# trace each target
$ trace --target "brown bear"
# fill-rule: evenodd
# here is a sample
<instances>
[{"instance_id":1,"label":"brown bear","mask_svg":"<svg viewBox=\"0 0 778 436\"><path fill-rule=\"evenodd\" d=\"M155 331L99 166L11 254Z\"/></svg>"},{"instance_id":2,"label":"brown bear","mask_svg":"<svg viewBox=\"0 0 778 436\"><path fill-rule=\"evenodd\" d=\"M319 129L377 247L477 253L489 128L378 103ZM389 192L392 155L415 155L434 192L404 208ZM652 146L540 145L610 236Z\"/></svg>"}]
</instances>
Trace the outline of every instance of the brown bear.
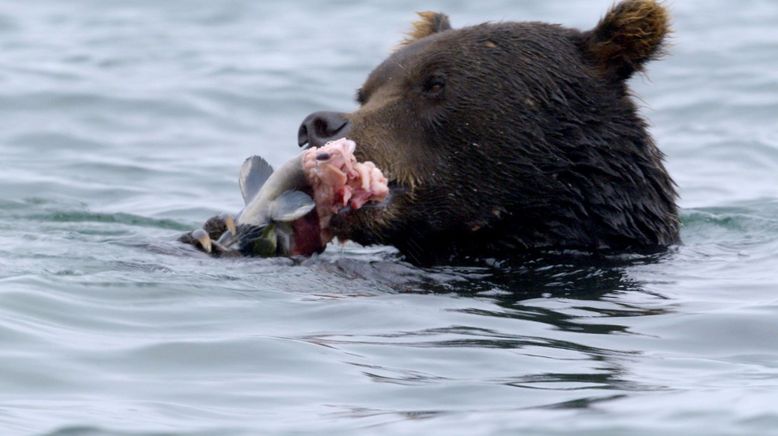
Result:
<instances>
[{"instance_id":1,"label":"brown bear","mask_svg":"<svg viewBox=\"0 0 778 436\"><path fill-rule=\"evenodd\" d=\"M572 249L592 252L658 249L679 242L679 224L674 183L663 165L663 154L657 149L630 95L626 80L660 55L669 29L667 10L655 0L626 0L612 8L592 30L584 31L538 22L487 23L453 30L446 15L426 11L402 45L371 73L356 95L360 108L352 113L316 112L306 118L299 129L300 146L318 146L345 136L357 142L357 158L375 162L388 176L392 190L391 201L383 208L367 208L333 217L332 226L337 237L362 243L394 245L413 263L434 263L462 257L502 257L538 249Z\"/></svg>"}]
</instances>

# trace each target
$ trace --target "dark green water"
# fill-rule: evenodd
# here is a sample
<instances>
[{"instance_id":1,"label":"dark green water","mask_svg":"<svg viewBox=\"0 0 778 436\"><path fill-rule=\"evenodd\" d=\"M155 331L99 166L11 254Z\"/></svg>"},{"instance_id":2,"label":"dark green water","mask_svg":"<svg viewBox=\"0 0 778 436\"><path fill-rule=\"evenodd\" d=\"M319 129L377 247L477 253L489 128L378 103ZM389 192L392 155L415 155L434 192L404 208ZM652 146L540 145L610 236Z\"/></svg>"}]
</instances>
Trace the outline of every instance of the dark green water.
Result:
<instances>
[{"instance_id":1,"label":"dark green water","mask_svg":"<svg viewBox=\"0 0 778 436\"><path fill-rule=\"evenodd\" d=\"M353 91L402 36L415 10L440 9L450 13L455 27L490 20L543 20L590 28L611 1L529 2L353 2L269 4L249 1L0 1L0 403L0 435L97 436L308 434L757 435L778 434L778 23L778 4L769 0L672 2L676 30L670 56L632 82L682 194L684 244L660 255L597 259L552 255L466 267L415 268L402 262L390 247L332 246L321 256L297 262L286 259L215 261L174 242L175 237L216 213L240 208L236 168L249 154L261 154L276 165L296 154L296 128L304 116L317 109L351 110Z\"/></svg>"}]
</instances>

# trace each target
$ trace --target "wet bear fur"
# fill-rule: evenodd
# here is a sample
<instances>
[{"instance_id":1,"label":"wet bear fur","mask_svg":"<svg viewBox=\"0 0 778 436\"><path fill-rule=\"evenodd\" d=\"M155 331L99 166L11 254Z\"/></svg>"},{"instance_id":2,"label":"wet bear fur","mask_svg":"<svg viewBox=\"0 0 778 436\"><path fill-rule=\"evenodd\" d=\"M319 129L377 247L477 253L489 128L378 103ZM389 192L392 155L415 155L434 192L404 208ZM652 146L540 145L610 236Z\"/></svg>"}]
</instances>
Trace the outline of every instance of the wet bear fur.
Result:
<instances>
[{"instance_id":1,"label":"wet bear fur","mask_svg":"<svg viewBox=\"0 0 778 436\"><path fill-rule=\"evenodd\" d=\"M406 41L372 72L357 93L360 108L352 113L339 114L348 124L307 138L312 146L346 135L357 142L357 158L375 162L390 178L394 193L386 208L368 208L335 217L332 223L338 237L364 244L394 244L412 262L422 264L445 262L464 257L503 257L539 249L569 249L597 252L658 250L679 241L679 226L675 186L663 164L663 156L648 133L646 122L639 114L626 82L648 62L660 56L669 31L668 14L664 6L654 0L626 0L614 6L592 30L583 31L541 22L500 22L453 29L447 16L432 12L423 12Z\"/></svg>"}]
</instances>

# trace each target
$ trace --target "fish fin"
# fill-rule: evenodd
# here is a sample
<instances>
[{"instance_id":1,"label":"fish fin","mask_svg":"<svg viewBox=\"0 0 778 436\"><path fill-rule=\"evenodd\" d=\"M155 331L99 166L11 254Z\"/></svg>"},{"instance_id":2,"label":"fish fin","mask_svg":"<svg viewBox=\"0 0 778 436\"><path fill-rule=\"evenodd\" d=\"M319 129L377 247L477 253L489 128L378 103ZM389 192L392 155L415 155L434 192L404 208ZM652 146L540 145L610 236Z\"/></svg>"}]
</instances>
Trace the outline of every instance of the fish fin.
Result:
<instances>
[{"instance_id":1,"label":"fish fin","mask_svg":"<svg viewBox=\"0 0 778 436\"><path fill-rule=\"evenodd\" d=\"M196 229L191 235L193 239L200 243L199 248L206 252L210 254L212 251L212 241L210 237L207 232L203 229Z\"/></svg>"},{"instance_id":2,"label":"fish fin","mask_svg":"<svg viewBox=\"0 0 778 436\"><path fill-rule=\"evenodd\" d=\"M277 253L285 256L290 255L292 248L292 236L294 231L292 225L289 223L278 223L275 228L276 232L277 249Z\"/></svg>"},{"instance_id":3,"label":"fish fin","mask_svg":"<svg viewBox=\"0 0 778 436\"><path fill-rule=\"evenodd\" d=\"M251 156L245 160L240 169L239 180L240 189L245 203L248 204L256 195L274 171L271 165L262 158L258 156Z\"/></svg>"},{"instance_id":4,"label":"fish fin","mask_svg":"<svg viewBox=\"0 0 778 436\"><path fill-rule=\"evenodd\" d=\"M286 191L273 201L270 207L270 217L273 221L280 222L288 222L296 220L302 217L315 208L315 202L310 196L303 192L299 191Z\"/></svg>"}]
</instances>

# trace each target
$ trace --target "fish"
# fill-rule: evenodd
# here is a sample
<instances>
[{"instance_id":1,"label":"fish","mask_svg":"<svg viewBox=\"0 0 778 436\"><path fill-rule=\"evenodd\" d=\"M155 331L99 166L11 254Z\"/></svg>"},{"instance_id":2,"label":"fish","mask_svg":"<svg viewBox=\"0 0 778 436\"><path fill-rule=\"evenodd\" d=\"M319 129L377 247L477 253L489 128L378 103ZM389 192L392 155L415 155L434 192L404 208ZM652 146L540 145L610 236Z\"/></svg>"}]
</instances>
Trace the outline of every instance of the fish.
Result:
<instances>
[{"instance_id":1,"label":"fish","mask_svg":"<svg viewBox=\"0 0 778 436\"><path fill-rule=\"evenodd\" d=\"M293 230L291 223L303 217L313 210L316 206L313 198L301 190L310 188L303 168L302 155L290 160L276 170L260 156L252 156L246 159L240 169L239 184L245 206L234 218L234 225L227 225L227 230L212 246L223 252L236 249L241 255L269 257L290 254Z\"/></svg>"},{"instance_id":2,"label":"fish","mask_svg":"<svg viewBox=\"0 0 778 436\"><path fill-rule=\"evenodd\" d=\"M206 252L218 256L259 256L264 257L310 255L324 251L327 244L334 236L329 226L331 216L355 210L367 204L380 205L387 199L389 192L386 176L371 162L358 162L354 155L356 143L343 137L318 148L311 148L288 161L276 170L261 157L253 155L244 161L239 173L239 185L245 206L236 216L225 214L209 219L203 229L199 229L180 238L182 242L191 243Z\"/></svg>"}]
</instances>

